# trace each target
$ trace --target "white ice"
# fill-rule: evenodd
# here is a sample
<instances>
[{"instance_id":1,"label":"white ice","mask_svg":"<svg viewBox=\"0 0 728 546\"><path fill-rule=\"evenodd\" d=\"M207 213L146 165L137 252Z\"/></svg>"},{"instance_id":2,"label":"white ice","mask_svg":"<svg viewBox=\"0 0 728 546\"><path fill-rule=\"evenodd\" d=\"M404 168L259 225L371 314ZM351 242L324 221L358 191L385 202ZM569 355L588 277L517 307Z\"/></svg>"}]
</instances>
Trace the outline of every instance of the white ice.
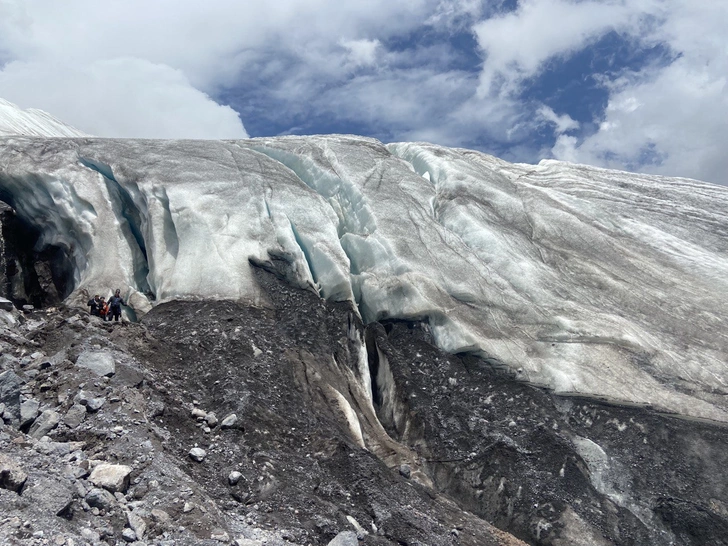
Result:
<instances>
[{"instance_id":1,"label":"white ice","mask_svg":"<svg viewBox=\"0 0 728 546\"><path fill-rule=\"evenodd\" d=\"M439 347L452 352L473 352L511 370L521 379L565 393L588 395L631 404L641 404L691 417L727 421L728 341L724 318L728 303L728 189L695 181L624 173L549 161L536 165L514 165L478 152L411 143L385 146L375 140L348 136L327 136L218 141L170 141L10 138L0 139L0 194L44 232L43 242L65 247L75 267L75 289L68 301L81 304L86 293L119 286L139 312L170 299L229 298L265 306L265 295L256 283L250 260L288 262L290 280L333 300L353 300L366 321L394 318L428 320Z\"/></svg>"},{"instance_id":2,"label":"white ice","mask_svg":"<svg viewBox=\"0 0 728 546\"><path fill-rule=\"evenodd\" d=\"M36 109L22 110L16 105L0 98L0 137L18 135L41 137L82 137L87 135L55 118L46 112Z\"/></svg>"}]
</instances>

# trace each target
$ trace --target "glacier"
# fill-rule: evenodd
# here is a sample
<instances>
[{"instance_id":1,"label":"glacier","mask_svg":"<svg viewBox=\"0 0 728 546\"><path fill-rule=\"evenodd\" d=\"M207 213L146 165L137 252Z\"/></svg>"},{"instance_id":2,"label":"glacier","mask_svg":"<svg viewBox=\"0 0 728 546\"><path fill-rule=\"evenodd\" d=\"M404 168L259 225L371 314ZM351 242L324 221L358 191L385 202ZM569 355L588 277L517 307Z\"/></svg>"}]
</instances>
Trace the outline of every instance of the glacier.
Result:
<instances>
[{"instance_id":1,"label":"glacier","mask_svg":"<svg viewBox=\"0 0 728 546\"><path fill-rule=\"evenodd\" d=\"M53 116L42 110L36 109L23 110L13 103L0 98L0 137L15 135L20 135L42 137L84 137L89 135L59 120Z\"/></svg>"},{"instance_id":2,"label":"glacier","mask_svg":"<svg viewBox=\"0 0 728 546\"><path fill-rule=\"evenodd\" d=\"M389 320L425 321L439 347L453 353L471 353L523 380L565 395L596 397L614 403L645 406L688 418L727 422L728 341L723 314L728 306L728 189L698 181L620 172L547 160L536 165L512 164L480 152L419 143L384 144L369 138L343 135L263 138L235 141L174 141L103 139L70 134L48 121L33 133L0 137L0 197L41 233L38 245L63 249L74 279L66 303L82 306L89 295L119 288L138 316L169 300L229 299L266 307L266 293L256 284L253 267L284 267L287 280L333 301L351 301L365 322ZM20 132L16 114L0 135Z\"/></svg>"}]
</instances>

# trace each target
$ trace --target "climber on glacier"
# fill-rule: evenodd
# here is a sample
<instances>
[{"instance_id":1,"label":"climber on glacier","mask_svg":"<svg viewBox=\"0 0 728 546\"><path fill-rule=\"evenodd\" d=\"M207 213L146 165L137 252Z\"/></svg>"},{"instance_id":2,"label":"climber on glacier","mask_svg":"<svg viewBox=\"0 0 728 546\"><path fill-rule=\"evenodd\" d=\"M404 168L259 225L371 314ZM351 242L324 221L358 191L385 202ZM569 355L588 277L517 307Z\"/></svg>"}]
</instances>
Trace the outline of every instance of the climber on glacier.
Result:
<instances>
[{"instance_id":1,"label":"climber on glacier","mask_svg":"<svg viewBox=\"0 0 728 546\"><path fill-rule=\"evenodd\" d=\"M107 318L107 320L111 321L113 316L114 321L118 322L120 318L122 305L126 306L126 304L123 300L120 294L120 289L117 289L114 294L109 300L108 302L110 314Z\"/></svg>"},{"instance_id":2,"label":"climber on glacier","mask_svg":"<svg viewBox=\"0 0 728 546\"><path fill-rule=\"evenodd\" d=\"M100 305L99 294L93 296L93 298L89 300L87 304L90 309L89 311L91 315L96 316L100 316L100 311L101 303Z\"/></svg>"}]
</instances>

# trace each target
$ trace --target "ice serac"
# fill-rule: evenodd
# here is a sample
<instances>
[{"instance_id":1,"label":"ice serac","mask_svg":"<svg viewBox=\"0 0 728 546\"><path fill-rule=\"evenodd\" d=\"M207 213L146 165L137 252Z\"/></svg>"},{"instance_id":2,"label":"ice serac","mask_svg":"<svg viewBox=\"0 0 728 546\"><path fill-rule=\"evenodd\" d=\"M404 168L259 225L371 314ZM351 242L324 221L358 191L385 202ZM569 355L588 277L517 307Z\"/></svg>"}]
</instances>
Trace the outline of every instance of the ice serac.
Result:
<instances>
[{"instance_id":1,"label":"ice serac","mask_svg":"<svg viewBox=\"0 0 728 546\"><path fill-rule=\"evenodd\" d=\"M374 140L347 135L220 141L171 141L7 138L0 140L0 196L42 232L41 243L62 247L76 274L70 302L82 303L87 294L119 286L138 312L170 299L234 299L264 306L264 295L256 283L251 264L284 264L288 280L333 300L354 300L365 321L400 319L427 321L439 346L451 352L471 352L512 371L520 379L568 393L649 406L686 416L727 422L728 339L723 317L728 304L728 189L694 181L632 174L548 161L535 165L511 164L478 152L411 143L384 145Z\"/></svg>"}]
</instances>

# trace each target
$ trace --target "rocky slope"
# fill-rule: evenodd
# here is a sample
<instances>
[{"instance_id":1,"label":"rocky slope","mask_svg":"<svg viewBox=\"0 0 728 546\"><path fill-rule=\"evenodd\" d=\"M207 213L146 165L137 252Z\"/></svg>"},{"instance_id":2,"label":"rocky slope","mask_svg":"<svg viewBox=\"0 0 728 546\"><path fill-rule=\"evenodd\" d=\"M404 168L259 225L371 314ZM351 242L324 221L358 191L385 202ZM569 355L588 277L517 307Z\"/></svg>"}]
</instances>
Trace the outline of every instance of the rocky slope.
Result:
<instances>
[{"instance_id":1,"label":"rocky slope","mask_svg":"<svg viewBox=\"0 0 728 546\"><path fill-rule=\"evenodd\" d=\"M668 417L647 409L617 407L577 398L564 398L519 382L472 355L447 355L433 346L429 325L419 322L379 322L364 326L349 302L328 303L310 291L291 287L274 267L252 269L265 298L259 307L226 301L170 302L157 306L139 323L111 324L66 307L0 311L0 506L0 543L28 545L139 544L331 545L566 545L725 544L728 536L728 439L722 426Z\"/></svg>"}]
</instances>

